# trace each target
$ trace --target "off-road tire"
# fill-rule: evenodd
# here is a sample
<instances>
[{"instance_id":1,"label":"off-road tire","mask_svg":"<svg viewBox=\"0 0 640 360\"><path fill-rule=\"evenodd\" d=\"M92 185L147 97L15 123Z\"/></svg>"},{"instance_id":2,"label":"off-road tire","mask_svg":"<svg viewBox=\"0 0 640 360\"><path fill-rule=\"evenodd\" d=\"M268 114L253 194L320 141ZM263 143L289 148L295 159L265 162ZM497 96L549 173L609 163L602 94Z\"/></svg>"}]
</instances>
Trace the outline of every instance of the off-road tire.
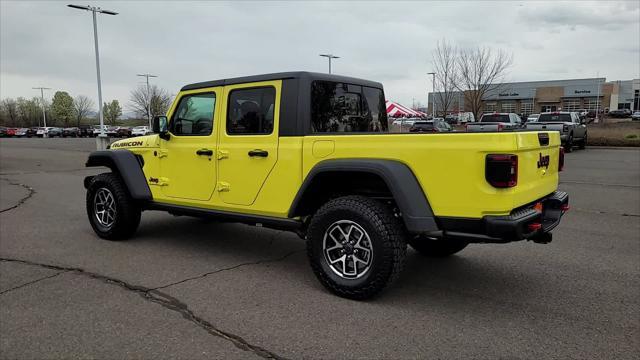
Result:
<instances>
[{"instance_id":1,"label":"off-road tire","mask_svg":"<svg viewBox=\"0 0 640 360\"><path fill-rule=\"evenodd\" d=\"M130 196L121 178L116 173L104 173L96 176L92 179L87 190L86 199L86 209L90 224L98 236L104 239L111 240L124 240L132 236L136 231L140 222L141 214L141 209ZM101 224L96 215L95 206L96 193L104 188L108 190L114 197L116 210L115 215L115 219L111 225L107 227Z\"/></svg>"},{"instance_id":2,"label":"off-road tire","mask_svg":"<svg viewBox=\"0 0 640 360\"><path fill-rule=\"evenodd\" d=\"M566 142L564 146L565 150L565 153L569 153L572 152L573 148L573 134L571 134Z\"/></svg>"},{"instance_id":3,"label":"off-road tire","mask_svg":"<svg viewBox=\"0 0 640 360\"><path fill-rule=\"evenodd\" d=\"M587 133L585 132L584 136L579 145L579 149L585 150L584 149L586 148L588 137L587 138Z\"/></svg>"},{"instance_id":4,"label":"off-road tire","mask_svg":"<svg viewBox=\"0 0 640 360\"><path fill-rule=\"evenodd\" d=\"M420 236L409 238L408 241L409 245L415 250L422 255L430 257L446 257L457 253L465 248L469 244L466 241L452 238L439 239L435 240Z\"/></svg>"},{"instance_id":5,"label":"off-road tire","mask_svg":"<svg viewBox=\"0 0 640 360\"><path fill-rule=\"evenodd\" d=\"M310 221L307 234L307 254L314 273L323 286L336 295L350 299L361 300L368 299L381 292L384 288L389 286L396 280L403 269L406 255L406 232L402 223L395 217L390 208L380 201L361 196L347 196L333 199L324 204L315 214ZM323 246L323 239L328 228L340 220L347 220L355 223L364 229L369 237L372 251L370 268L359 278L347 279L336 274L331 268L325 257Z\"/></svg>"}]
</instances>

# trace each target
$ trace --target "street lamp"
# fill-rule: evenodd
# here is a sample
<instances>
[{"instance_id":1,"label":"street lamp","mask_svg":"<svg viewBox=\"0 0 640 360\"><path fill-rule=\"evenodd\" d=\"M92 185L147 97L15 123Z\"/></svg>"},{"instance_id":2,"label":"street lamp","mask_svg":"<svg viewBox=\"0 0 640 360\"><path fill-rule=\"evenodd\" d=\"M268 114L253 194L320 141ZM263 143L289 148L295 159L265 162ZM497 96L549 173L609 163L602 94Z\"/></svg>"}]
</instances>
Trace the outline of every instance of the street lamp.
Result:
<instances>
[{"instance_id":1,"label":"street lamp","mask_svg":"<svg viewBox=\"0 0 640 360\"><path fill-rule=\"evenodd\" d=\"M432 97L431 99L433 103L432 106L432 118L435 118L435 77L436 73L434 72L429 72L428 75L432 75Z\"/></svg>"},{"instance_id":2,"label":"street lamp","mask_svg":"<svg viewBox=\"0 0 640 360\"><path fill-rule=\"evenodd\" d=\"M44 96L43 94L44 90L50 90L50 88L44 87L33 87L32 89L40 90L41 92L41 102L43 114L43 125L46 129L46 114L45 107ZM47 137L47 135L46 130L43 134L43 137Z\"/></svg>"},{"instance_id":3,"label":"street lamp","mask_svg":"<svg viewBox=\"0 0 640 360\"><path fill-rule=\"evenodd\" d=\"M98 38L97 29L97 20L96 13L100 13L110 15L117 15L118 13L109 10L105 10L98 7L90 6L82 6L69 4L68 7L92 12L93 22L96 63L98 93L98 97L100 128L100 133L96 138L98 150L105 150L109 142L106 134L104 128L103 109L100 71Z\"/></svg>"},{"instance_id":4,"label":"street lamp","mask_svg":"<svg viewBox=\"0 0 640 360\"><path fill-rule=\"evenodd\" d=\"M319 54L319 56L328 58L329 70L329 74L331 74L332 73L331 68L332 59L337 59L341 57L335 56L332 54Z\"/></svg>"},{"instance_id":5,"label":"street lamp","mask_svg":"<svg viewBox=\"0 0 640 360\"><path fill-rule=\"evenodd\" d=\"M151 101L150 92L149 81L149 77L158 77L158 76L150 74L137 74L137 76L146 78L147 101L148 102L147 106L148 116L149 127L151 130L152 126L151 119L151 113L150 115L151 109Z\"/></svg>"}]
</instances>

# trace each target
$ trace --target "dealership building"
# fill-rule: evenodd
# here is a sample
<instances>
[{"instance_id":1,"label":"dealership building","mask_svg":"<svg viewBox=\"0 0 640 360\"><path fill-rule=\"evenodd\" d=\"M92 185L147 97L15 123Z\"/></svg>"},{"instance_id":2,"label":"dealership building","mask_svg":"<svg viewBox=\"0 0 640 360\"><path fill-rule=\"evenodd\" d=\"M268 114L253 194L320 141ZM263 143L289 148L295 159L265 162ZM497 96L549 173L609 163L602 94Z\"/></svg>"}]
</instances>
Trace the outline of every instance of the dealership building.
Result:
<instances>
[{"instance_id":1,"label":"dealership building","mask_svg":"<svg viewBox=\"0 0 640 360\"><path fill-rule=\"evenodd\" d=\"M575 111L583 109L590 110L598 109L605 111L620 109L640 110L640 79L607 82L605 78L578 79L505 83L501 84L491 91L487 92L482 100L483 105L482 112L509 112L527 115L533 113L553 111ZM471 111L470 106L465 106L464 93L456 92L453 96L447 113L456 113L462 111ZM433 93L429 93L428 110L430 114L434 103L438 114L442 114L443 108L440 96L435 96L435 103Z\"/></svg>"}]
</instances>

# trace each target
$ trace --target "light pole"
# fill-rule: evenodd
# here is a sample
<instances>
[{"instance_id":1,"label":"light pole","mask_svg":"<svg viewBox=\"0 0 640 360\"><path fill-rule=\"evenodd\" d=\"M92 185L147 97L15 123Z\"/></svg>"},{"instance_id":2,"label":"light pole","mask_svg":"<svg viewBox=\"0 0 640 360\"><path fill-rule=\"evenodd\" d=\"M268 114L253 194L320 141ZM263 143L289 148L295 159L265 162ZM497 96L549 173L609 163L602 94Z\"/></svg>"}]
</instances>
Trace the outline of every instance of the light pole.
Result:
<instances>
[{"instance_id":1,"label":"light pole","mask_svg":"<svg viewBox=\"0 0 640 360\"><path fill-rule=\"evenodd\" d=\"M41 91L41 100L43 115L43 125L46 129L46 114L45 107L44 96L43 94L44 90L48 90L51 88L43 87L34 87L31 89L36 89ZM46 130L43 134L43 137L47 137Z\"/></svg>"},{"instance_id":2,"label":"light pole","mask_svg":"<svg viewBox=\"0 0 640 360\"><path fill-rule=\"evenodd\" d=\"M429 72L428 75L432 75L432 97L431 99L433 103L432 106L432 118L435 118L435 77L436 73L434 72Z\"/></svg>"},{"instance_id":3,"label":"light pole","mask_svg":"<svg viewBox=\"0 0 640 360\"><path fill-rule=\"evenodd\" d=\"M93 19L94 39L96 62L98 97L100 128L100 133L96 138L97 150L105 150L109 142L107 135L104 128L103 107L101 85L101 79L99 57L99 49L97 29L97 20L96 13L100 13L110 15L117 15L118 13L109 10L105 10L98 7L90 6L82 6L69 4L68 7L82 10L91 11Z\"/></svg>"},{"instance_id":4,"label":"light pole","mask_svg":"<svg viewBox=\"0 0 640 360\"><path fill-rule=\"evenodd\" d=\"M146 78L147 101L148 102L147 106L148 116L149 128L151 129L152 128L151 117L151 101L150 92L149 81L149 77L158 77L158 76L150 74L137 74L137 76Z\"/></svg>"},{"instance_id":5,"label":"light pole","mask_svg":"<svg viewBox=\"0 0 640 360\"><path fill-rule=\"evenodd\" d=\"M335 56L332 54L319 54L319 56L328 58L329 70L329 74L333 73L332 72L331 67L332 59L336 59L340 58L339 56Z\"/></svg>"}]
</instances>

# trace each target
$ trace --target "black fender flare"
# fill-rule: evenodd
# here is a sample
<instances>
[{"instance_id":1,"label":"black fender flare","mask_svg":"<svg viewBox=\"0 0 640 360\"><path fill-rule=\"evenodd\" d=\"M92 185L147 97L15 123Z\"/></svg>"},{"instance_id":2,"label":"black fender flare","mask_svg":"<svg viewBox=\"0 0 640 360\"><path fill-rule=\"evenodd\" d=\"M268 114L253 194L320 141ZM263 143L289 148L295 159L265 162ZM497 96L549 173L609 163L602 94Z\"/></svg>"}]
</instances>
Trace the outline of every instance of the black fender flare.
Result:
<instances>
[{"instance_id":1,"label":"black fender flare","mask_svg":"<svg viewBox=\"0 0 640 360\"><path fill-rule=\"evenodd\" d=\"M288 217L300 216L299 211L303 197L313 182L314 177L321 173L341 171L348 172L364 172L373 174L378 176L385 182L402 214L402 218L408 231L412 233L425 233L439 230L432 209L424 192L413 172L407 165L398 161L379 159L333 159L322 161L315 165L305 178L290 208Z\"/></svg>"},{"instance_id":2,"label":"black fender flare","mask_svg":"<svg viewBox=\"0 0 640 360\"><path fill-rule=\"evenodd\" d=\"M119 174L126 186L132 198L138 200L143 200L148 201L153 199L141 164L136 157L131 151L124 149L115 150L97 151L91 152L86 163L86 167L93 167L102 166L110 168L112 172ZM87 187L92 177L85 178L85 187Z\"/></svg>"}]
</instances>

